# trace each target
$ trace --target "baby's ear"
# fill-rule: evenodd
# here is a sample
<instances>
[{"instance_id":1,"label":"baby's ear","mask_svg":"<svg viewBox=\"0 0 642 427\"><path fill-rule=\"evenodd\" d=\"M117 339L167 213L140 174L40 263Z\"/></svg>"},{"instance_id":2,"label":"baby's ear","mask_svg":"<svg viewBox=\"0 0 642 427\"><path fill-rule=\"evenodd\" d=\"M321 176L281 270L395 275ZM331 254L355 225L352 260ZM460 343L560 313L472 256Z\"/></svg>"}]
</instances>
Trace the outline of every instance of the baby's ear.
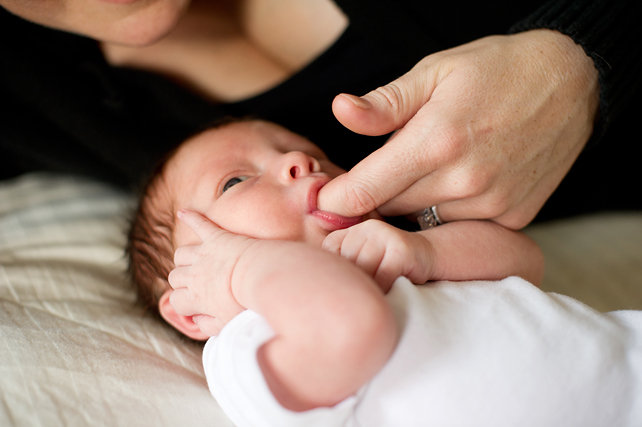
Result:
<instances>
[{"instance_id":1,"label":"baby's ear","mask_svg":"<svg viewBox=\"0 0 642 427\"><path fill-rule=\"evenodd\" d=\"M172 326L185 335L195 340L203 341L208 339L210 337L203 333L193 321L191 316L185 316L178 314L170 303L169 298L172 291L170 288L161 297L159 301L159 311L162 317Z\"/></svg>"}]
</instances>

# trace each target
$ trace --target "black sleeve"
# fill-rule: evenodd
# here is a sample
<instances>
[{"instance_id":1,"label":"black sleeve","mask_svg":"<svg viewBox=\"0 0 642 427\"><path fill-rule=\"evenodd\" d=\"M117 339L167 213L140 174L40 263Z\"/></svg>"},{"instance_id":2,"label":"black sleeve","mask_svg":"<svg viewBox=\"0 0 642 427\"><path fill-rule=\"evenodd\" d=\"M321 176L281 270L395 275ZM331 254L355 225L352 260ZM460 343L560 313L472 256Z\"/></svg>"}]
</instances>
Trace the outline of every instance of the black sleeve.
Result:
<instances>
[{"instance_id":1,"label":"black sleeve","mask_svg":"<svg viewBox=\"0 0 642 427\"><path fill-rule=\"evenodd\" d=\"M594 141L600 139L616 117L624 112L635 100L635 93L639 92L642 73L642 7L633 0L552 0L547 2L535 12L511 28L512 33L541 28L556 30L570 37L585 50L586 54L593 59L595 66L599 73L600 93L600 103L599 114L594 135Z\"/></svg>"}]
</instances>

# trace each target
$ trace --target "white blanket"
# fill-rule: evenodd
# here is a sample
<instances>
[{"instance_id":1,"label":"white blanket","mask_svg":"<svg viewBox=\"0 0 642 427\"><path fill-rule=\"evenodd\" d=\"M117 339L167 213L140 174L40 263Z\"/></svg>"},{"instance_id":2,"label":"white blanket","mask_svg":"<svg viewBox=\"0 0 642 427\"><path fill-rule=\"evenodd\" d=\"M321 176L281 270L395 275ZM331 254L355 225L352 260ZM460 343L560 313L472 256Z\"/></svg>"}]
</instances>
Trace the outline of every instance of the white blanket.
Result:
<instances>
[{"instance_id":1,"label":"white blanket","mask_svg":"<svg viewBox=\"0 0 642 427\"><path fill-rule=\"evenodd\" d=\"M67 178L35 174L0 187L0 426L200 426L233 426L207 391L201 360L201 346L186 342L174 330L147 316L136 305L133 289L126 278L124 252L127 215L133 199L104 185Z\"/></svg>"}]
</instances>

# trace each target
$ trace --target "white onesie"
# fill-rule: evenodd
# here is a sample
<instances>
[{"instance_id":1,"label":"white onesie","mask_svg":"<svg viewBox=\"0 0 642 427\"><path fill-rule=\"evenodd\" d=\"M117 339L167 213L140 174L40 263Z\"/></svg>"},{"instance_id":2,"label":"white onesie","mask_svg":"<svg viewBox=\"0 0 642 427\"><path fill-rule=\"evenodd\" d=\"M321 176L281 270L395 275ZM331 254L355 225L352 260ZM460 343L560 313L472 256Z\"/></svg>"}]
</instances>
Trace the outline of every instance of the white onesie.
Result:
<instances>
[{"instance_id":1,"label":"white onesie","mask_svg":"<svg viewBox=\"0 0 642 427\"><path fill-rule=\"evenodd\" d=\"M597 427L642 426L642 311L624 311L601 314L571 298L542 291L519 278L512 277L496 282L439 282L416 286L404 278L398 279L386 297L393 309L401 337L393 356L377 375L356 394L335 406L297 413L281 407L270 392L257 362L256 350L274 335L266 321L254 312L246 310L225 326L219 337L210 339L205 346L203 361L210 390L222 408L237 426L306 427L356 426L365 427L427 426L526 427Z\"/></svg>"}]
</instances>

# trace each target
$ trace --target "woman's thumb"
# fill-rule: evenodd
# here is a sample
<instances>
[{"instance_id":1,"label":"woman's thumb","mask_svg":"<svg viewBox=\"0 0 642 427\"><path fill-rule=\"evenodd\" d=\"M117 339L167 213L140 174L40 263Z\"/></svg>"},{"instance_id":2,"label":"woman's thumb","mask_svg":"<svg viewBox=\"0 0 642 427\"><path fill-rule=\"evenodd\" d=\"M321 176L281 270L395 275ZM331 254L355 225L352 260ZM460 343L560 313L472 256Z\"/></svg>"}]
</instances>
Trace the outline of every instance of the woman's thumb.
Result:
<instances>
[{"instance_id":1,"label":"woman's thumb","mask_svg":"<svg viewBox=\"0 0 642 427\"><path fill-rule=\"evenodd\" d=\"M433 80L424 74L427 71L425 67L417 66L400 78L361 97L348 94L337 95L333 101L332 108L337 120L347 128L359 134L374 136L387 134L403 127L419 110L429 100L434 88Z\"/></svg>"}]
</instances>

